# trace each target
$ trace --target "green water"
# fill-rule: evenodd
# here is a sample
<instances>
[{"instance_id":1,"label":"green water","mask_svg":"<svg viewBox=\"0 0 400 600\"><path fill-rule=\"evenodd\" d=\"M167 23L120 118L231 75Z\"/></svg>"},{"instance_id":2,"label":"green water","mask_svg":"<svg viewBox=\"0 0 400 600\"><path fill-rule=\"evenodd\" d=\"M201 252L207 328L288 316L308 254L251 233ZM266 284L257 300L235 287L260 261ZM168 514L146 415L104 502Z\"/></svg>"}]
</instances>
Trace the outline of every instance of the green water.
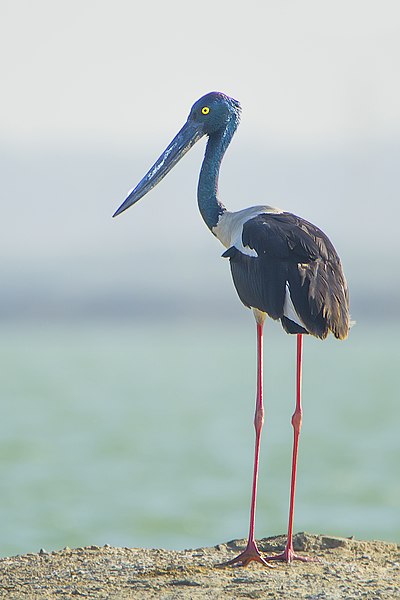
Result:
<instances>
[{"instance_id":1,"label":"green water","mask_svg":"<svg viewBox=\"0 0 400 600\"><path fill-rule=\"evenodd\" d=\"M0 477L0 555L81 545L161 546L175 548L210 545L247 535L253 442L255 334L250 313L239 322L72 324L3 325L0 346L1 363ZM398 343L399 327L370 327L360 322L346 342L305 339L304 412L300 454L295 529L339 535L400 541L400 459L400 365ZM258 537L286 531L292 433L290 423L294 402L295 338L284 334L276 324L266 326L265 351L265 385L266 419L262 448L257 523Z\"/></svg>"}]
</instances>

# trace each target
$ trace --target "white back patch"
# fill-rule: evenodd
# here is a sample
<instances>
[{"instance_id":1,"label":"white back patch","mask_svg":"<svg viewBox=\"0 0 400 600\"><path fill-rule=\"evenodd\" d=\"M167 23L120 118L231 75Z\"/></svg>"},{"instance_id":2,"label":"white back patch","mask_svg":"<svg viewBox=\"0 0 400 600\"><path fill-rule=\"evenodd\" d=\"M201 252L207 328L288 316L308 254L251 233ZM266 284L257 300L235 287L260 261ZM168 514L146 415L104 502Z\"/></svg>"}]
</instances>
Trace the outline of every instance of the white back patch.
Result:
<instances>
[{"instance_id":1,"label":"white back patch","mask_svg":"<svg viewBox=\"0 0 400 600\"><path fill-rule=\"evenodd\" d=\"M246 222L261 214L280 214L285 211L268 206L254 206L235 212L225 211L220 217L217 226L212 229L214 234L226 248L234 246L243 254L250 256L257 257L258 255L255 250L243 245L242 239L243 227Z\"/></svg>"}]
</instances>

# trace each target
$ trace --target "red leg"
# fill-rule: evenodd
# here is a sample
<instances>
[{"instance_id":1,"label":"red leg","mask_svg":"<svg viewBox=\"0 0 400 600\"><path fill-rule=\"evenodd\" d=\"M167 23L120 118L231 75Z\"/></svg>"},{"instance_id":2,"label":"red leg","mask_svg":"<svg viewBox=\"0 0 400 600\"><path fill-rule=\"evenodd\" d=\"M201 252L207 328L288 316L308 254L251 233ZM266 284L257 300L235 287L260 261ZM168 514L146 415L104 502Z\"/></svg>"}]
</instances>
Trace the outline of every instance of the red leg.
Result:
<instances>
[{"instance_id":1,"label":"red leg","mask_svg":"<svg viewBox=\"0 0 400 600\"><path fill-rule=\"evenodd\" d=\"M302 556L295 554L293 547L293 527L296 480L297 468L298 446L302 420L301 392L302 376L302 352L303 338L302 334L297 334L297 361L296 384L296 405L292 420L294 435L292 462L292 471L291 480L288 534L285 550L280 554L266 557L265 560L277 560L284 561L289 563L294 560L300 560L305 562L312 561L317 559Z\"/></svg>"},{"instance_id":2,"label":"red leg","mask_svg":"<svg viewBox=\"0 0 400 600\"><path fill-rule=\"evenodd\" d=\"M257 382L256 405L254 421L255 433L255 448L253 478L250 517L250 524L248 542L245 550L236 557L220 566L237 564L240 566L246 566L252 561L260 562L266 566L271 567L261 555L256 543L254 529L255 531L255 520L259 459L260 441L262 428L264 420L264 413L262 392L263 388L262 364L263 360L263 327L265 318L265 314L257 312L256 314L257 328Z\"/></svg>"}]
</instances>

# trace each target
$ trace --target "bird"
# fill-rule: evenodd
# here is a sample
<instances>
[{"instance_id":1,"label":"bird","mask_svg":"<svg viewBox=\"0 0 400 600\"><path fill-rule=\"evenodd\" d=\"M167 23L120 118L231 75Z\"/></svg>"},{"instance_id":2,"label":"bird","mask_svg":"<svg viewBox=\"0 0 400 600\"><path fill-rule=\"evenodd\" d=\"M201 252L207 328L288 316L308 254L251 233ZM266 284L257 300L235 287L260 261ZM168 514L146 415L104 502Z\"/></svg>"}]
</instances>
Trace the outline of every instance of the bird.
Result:
<instances>
[{"instance_id":1,"label":"bird","mask_svg":"<svg viewBox=\"0 0 400 600\"><path fill-rule=\"evenodd\" d=\"M253 312L255 318L257 347L256 403L254 420L255 442L251 495L249 532L245 549L237 556L221 565L247 566L252 560L268 567L275 567L274 561L291 562L295 560L307 561L318 560L318 557L298 555L293 549L293 528L298 448L302 417L301 389L302 377L303 336L308 334L324 340L330 332L336 338L342 340L348 336L350 325L348 288L340 259L333 245L325 233L315 225L302 218L284 210L266 205L253 206L234 212L229 211L219 198L218 185L221 162L240 122L241 106L237 100L221 92L209 92L193 104L185 123L161 155L112 216L119 215L153 189L191 148L203 137L208 138L198 181L197 197L200 214L210 231L225 247L222 257L229 259L233 282L241 302ZM255 536L255 522L261 433L264 421L263 386L263 328L266 316L279 321L288 334L296 335L297 342L295 411L292 416L293 438L292 465L289 502L289 517L286 543L283 552L266 557L259 549Z\"/></svg>"}]
</instances>

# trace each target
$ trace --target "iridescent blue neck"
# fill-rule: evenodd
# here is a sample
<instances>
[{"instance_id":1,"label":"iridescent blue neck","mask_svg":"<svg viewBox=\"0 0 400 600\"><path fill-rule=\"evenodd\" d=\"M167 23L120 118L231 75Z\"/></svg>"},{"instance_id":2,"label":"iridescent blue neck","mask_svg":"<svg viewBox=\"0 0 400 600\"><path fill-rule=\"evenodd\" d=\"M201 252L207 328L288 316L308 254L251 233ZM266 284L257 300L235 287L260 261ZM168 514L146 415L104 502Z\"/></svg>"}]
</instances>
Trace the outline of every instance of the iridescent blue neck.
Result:
<instances>
[{"instance_id":1,"label":"iridescent blue neck","mask_svg":"<svg viewBox=\"0 0 400 600\"><path fill-rule=\"evenodd\" d=\"M206 149L205 156L202 165L198 185L198 206L203 219L210 230L217 225L220 217L227 209L218 198L218 181L221 162L227 148L237 128L239 121L239 115L233 114L225 128L210 134Z\"/></svg>"}]
</instances>

